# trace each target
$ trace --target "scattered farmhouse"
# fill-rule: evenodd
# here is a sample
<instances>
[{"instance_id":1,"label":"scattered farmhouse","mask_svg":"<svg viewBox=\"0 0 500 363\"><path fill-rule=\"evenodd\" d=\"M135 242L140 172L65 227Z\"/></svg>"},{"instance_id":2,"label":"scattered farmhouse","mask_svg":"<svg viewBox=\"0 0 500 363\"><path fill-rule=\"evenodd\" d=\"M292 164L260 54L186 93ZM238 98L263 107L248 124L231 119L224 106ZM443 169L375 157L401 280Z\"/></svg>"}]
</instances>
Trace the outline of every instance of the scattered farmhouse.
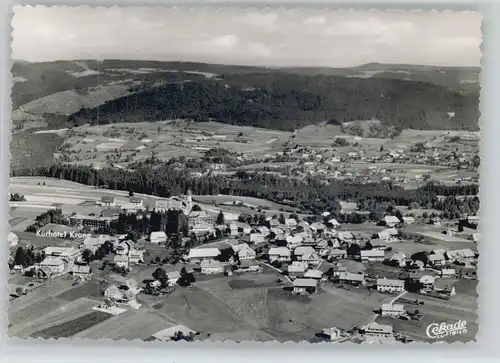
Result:
<instances>
[{"instance_id":1,"label":"scattered farmhouse","mask_svg":"<svg viewBox=\"0 0 500 363\"><path fill-rule=\"evenodd\" d=\"M392 317L397 318L404 314L405 313L404 306L405 305L399 304L393 304L387 303L389 304L382 304L381 311L381 315L384 316Z\"/></svg>"},{"instance_id":2,"label":"scattered farmhouse","mask_svg":"<svg viewBox=\"0 0 500 363\"><path fill-rule=\"evenodd\" d=\"M398 292L403 292L404 290L404 281L402 280L397 280L384 278L382 279L378 279L377 282L377 290L380 292L387 292L391 293Z\"/></svg>"},{"instance_id":3,"label":"scattered farmhouse","mask_svg":"<svg viewBox=\"0 0 500 363\"><path fill-rule=\"evenodd\" d=\"M316 292L317 286L317 281L313 279L298 278L293 281L293 292L294 294L303 295L308 295L312 294Z\"/></svg>"}]
</instances>

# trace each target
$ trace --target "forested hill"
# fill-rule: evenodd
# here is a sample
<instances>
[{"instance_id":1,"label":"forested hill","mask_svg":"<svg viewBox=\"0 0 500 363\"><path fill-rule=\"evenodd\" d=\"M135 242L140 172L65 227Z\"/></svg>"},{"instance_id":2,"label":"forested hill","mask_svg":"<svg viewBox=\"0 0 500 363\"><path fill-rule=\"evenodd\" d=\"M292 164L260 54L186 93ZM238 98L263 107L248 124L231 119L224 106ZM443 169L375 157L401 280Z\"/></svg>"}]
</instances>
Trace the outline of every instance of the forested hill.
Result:
<instances>
[{"instance_id":1,"label":"forested hill","mask_svg":"<svg viewBox=\"0 0 500 363\"><path fill-rule=\"evenodd\" d=\"M338 122L377 119L388 125L402 128L425 129L478 129L479 107L479 96L477 92L466 95L451 91L447 87L420 82L377 78L350 78L324 75L308 76L277 72L271 73L224 74L219 78L164 85L141 90L133 94L110 101L96 108L83 109L69 117L68 121L78 124L86 123L101 124L124 122L142 122L181 118L203 121L211 119L225 123L288 130L324 121Z\"/></svg>"}]
</instances>

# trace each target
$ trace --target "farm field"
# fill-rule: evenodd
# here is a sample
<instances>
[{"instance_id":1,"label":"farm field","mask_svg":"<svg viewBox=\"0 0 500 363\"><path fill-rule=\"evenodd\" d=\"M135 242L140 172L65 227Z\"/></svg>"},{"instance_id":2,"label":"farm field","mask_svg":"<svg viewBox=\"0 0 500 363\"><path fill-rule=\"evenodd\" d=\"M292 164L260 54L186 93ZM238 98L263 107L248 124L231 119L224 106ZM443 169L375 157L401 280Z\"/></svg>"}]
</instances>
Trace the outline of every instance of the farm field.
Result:
<instances>
[{"instance_id":1,"label":"farm field","mask_svg":"<svg viewBox=\"0 0 500 363\"><path fill-rule=\"evenodd\" d=\"M63 324L92 312L92 308L100 303L98 300L93 300L85 298L81 298L66 304L58 306L56 309L39 317L23 323L19 323L9 327L9 335L24 338L26 338L35 333L51 327Z\"/></svg>"},{"instance_id":2,"label":"farm field","mask_svg":"<svg viewBox=\"0 0 500 363\"><path fill-rule=\"evenodd\" d=\"M42 338L46 339L51 338L57 339L70 337L80 332L104 321L112 317L112 315L98 311L94 311L79 317L38 331L30 335L31 338Z\"/></svg>"},{"instance_id":3,"label":"farm field","mask_svg":"<svg viewBox=\"0 0 500 363\"><path fill-rule=\"evenodd\" d=\"M110 339L117 340L121 339L132 340L136 339L145 340L150 337L155 333L174 325L174 324L166 319L160 314L156 312L148 310L140 310L138 311L128 311L116 316L113 316L91 327L76 333L73 337L78 338L105 339Z\"/></svg>"},{"instance_id":4,"label":"farm field","mask_svg":"<svg viewBox=\"0 0 500 363\"><path fill-rule=\"evenodd\" d=\"M275 281L280 275L270 269L261 274L246 274L230 277L204 277L198 279L193 287L176 290L162 301L150 306L166 314L176 321L201 332L211 332L210 340L230 339L253 340L263 340L276 339L282 341L294 340L292 341L311 340L316 333L327 327L336 326L349 329L358 324L363 324L373 316L373 310L380 301L387 297L374 292L369 293L363 289L355 292L338 289L331 285L327 287L330 292L323 291L310 297L293 296L289 291L283 290Z\"/></svg>"}]
</instances>

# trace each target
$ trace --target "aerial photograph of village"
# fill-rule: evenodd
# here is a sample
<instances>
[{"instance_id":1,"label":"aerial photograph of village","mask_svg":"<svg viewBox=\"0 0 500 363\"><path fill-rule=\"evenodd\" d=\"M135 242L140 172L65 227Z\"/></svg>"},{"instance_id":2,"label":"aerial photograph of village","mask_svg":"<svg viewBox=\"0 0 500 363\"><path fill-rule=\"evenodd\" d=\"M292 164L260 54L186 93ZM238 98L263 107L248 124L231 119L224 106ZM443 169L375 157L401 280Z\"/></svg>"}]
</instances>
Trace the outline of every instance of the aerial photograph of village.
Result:
<instances>
[{"instance_id":1,"label":"aerial photograph of village","mask_svg":"<svg viewBox=\"0 0 500 363\"><path fill-rule=\"evenodd\" d=\"M156 341L266 341L323 343L470 342L477 335L477 276L479 229L479 115L481 19L477 12L445 13L307 11L226 9L211 13L209 9L15 7L13 23L12 123L9 201L9 336L23 338L72 338Z\"/></svg>"}]
</instances>

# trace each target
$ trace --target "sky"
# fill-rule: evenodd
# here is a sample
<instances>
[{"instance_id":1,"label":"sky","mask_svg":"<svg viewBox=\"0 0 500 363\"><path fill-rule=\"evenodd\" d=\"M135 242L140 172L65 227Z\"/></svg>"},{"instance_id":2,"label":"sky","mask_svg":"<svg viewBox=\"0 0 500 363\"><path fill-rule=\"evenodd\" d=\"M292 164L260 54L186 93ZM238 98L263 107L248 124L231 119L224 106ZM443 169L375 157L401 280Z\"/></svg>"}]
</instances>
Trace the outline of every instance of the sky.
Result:
<instances>
[{"instance_id":1,"label":"sky","mask_svg":"<svg viewBox=\"0 0 500 363\"><path fill-rule=\"evenodd\" d=\"M263 11L255 9L120 8L60 7L25 7L15 6L12 23L13 31L12 55L14 59L30 61L43 61L85 59L128 59L201 62L266 66L302 66L347 67L373 62L450 66L479 66L481 57L480 46L482 39L481 27L482 15L476 12L367 11L299 10L270 9Z\"/></svg>"}]
</instances>

